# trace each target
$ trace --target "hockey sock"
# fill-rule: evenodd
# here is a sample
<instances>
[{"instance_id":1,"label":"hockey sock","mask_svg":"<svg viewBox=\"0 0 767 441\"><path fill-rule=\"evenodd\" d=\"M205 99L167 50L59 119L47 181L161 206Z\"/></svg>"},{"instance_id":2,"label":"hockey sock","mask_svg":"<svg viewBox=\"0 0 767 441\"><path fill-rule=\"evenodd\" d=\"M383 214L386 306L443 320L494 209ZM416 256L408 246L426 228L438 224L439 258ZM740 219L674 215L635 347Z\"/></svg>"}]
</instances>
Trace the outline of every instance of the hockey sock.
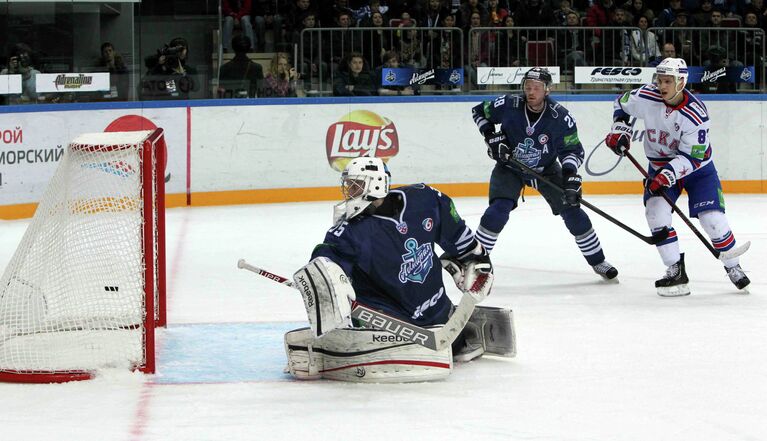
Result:
<instances>
[{"instance_id":1,"label":"hockey sock","mask_svg":"<svg viewBox=\"0 0 767 441\"><path fill-rule=\"evenodd\" d=\"M664 264L668 267L676 263L680 260L680 249L676 231L671 225L672 217L672 211L670 206L662 197L652 197L646 201L645 212L647 223L653 233L659 231L664 227L668 228L669 233L667 238L663 241L657 244L656 247Z\"/></svg>"},{"instance_id":2,"label":"hockey sock","mask_svg":"<svg viewBox=\"0 0 767 441\"><path fill-rule=\"evenodd\" d=\"M567 208L560 214L570 232L575 238L576 242L584 257L591 266L596 265L604 261L605 257L601 247L601 244L592 226L590 219L583 209L579 208Z\"/></svg>"},{"instance_id":3,"label":"hockey sock","mask_svg":"<svg viewBox=\"0 0 767 441\"><path fill-rule=\"evenodd\" d=\"M716 210L709 210L699 214L698 218L703 228L711 239L715 249L719 251L726 251L732 249L736 244L735 238L730 228L726 217L723 212ZM739 264L739 258L734 258L723 261L724 265L729 268Z\"/></svg>"},{"instance_id":4,"label":"hockey sock","mask_svg":"<svg viewBox=\"0 0 767 441\"><path fill-rule=\"evenodd\" d=\"M492 251L498 238L499 233L495 233L485 229L481 224L475 233L476 238L482 245L489 254Z\"/></svg>"},{"instance_id":5,"label":"hockey sock","mask_svg":"<svg viewBox=\"0 0 767 441\"><path fill-rule=\"evenodd\" d=\"M490 204L483 215L476 233L476 237L487 251L491 252L495 244L500 233L503 229L509 218L509 213L516 207L516 203L512 199L496 198Z\"/></svg>"}]
</instances>

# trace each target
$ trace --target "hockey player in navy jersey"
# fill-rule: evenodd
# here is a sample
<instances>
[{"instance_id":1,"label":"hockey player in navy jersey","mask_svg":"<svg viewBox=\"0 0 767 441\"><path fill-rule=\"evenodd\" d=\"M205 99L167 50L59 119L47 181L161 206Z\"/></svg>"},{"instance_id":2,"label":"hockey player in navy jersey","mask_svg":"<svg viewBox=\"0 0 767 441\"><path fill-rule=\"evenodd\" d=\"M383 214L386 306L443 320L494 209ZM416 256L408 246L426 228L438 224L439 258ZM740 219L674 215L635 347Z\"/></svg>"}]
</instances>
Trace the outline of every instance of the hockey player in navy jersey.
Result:
<instances>
[{"instance_id":1,"label":"hockey player in navy jersey","mask_svg":"<svg viewBox=\"0 0 767 441\"><path fill-rule=\"evenodd\" d=\"M446 324L454 307L446 293L441 274L443 266L452 274L457 286L477 303L488 295L493 282L492 267L488 254L457 212L452 200L446 195L424 184L409 185L390 190L390 172L381 159L365 157L351 160L342 173L342 192L345 200L336 206L333 227L327 232L323 242L313 250L309 264L297 271L293 278L302 293L312 329L296 330L285 334L290 373L299 378L332 378L350 381L421 381L439 378L452 368L452 359L467 361L480 356L485 350L478 335L461 334L446 352L437 352L412 344L405 344L392 333L355 328L349 321L348 299L420 327ZM435 243L446 253L441 259L435 253ZM358 378L360 365L365 379Z\"/></svg>"},{"instance_id":2,"label":"hockey player in navy jersey","mask_svg":"<svg viewBox=\"0 0 767 441\"><path fill-rule=\"evenodd\" d=\"M606 145L619 155L624 155L629 148L632 135L630 117L643 119L645 124L644 149L649 162L648 175L644 197L646 219L653 232L667 227L670 233L667 239L656 246L666 267L666 274L654 283L660 296L682 296L690 293L683 255L680 250L676 233L672 227L672 208L659 192L664 192L672 201L676 201L684 188L688 195L690 217L697 217L718 251L726 251L735 247L736 241L727 221L721 184L712 159L712 148L709 137L709 118L706 107L697 97L685 90L688 74L686 62L680 58L666 58L657 66L655 84L648 84L623 94L614 103L613 126L606 138ZM738 257L724 261L726 273L738 289L744 289L751 282L740 267Z\"/></svg>"},{"instance_id":3,"label":"hockey player in navy jersey","mask_svg":"<svg viewBox=\"0 0 767 441\"><path fill-rule=\"evenodd\" d=\"M482 216L476 236L488 252L492 251L501 232L509 219L509 213L517 207L520 194L525 186L534 187L543 195L554 215L560 215L586 260L596 273L606 279L616 279L618 270L606 261L600 242L585 211L580 207L581 189L581 179L578 170L583 161L584 151L578 136L575 120L568 110L549 97L549 89L552 79L549 72L542 68L532 68L524 76L522 82L524 95L503 95L492 101L484 101L472 109L474 121L487 142L489 156L496 161L490 180L489 205ZM532 176L527 175L509 159L510 157L532 169L563 189L564 195L560 190L539 182ZM496 124L500 124L500 131L496 132Z\"/></svg>"}]
</instances>

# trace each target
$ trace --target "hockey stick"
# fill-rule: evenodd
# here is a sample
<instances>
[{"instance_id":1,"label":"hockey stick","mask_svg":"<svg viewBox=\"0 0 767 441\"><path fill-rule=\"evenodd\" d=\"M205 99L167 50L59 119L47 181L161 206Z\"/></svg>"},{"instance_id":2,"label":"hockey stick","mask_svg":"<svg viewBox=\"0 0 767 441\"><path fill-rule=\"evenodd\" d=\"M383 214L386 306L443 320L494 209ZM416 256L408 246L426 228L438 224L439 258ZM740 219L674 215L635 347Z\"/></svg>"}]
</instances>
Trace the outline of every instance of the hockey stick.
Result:
<instances>
[{"instance_id":1,"label":"hockey stick","mask_svg":"<svg viewBox=\"0 0 767 441\"><path fill-rule=\"evenodd\" d=\"M750 247L750 240L742 245L726 251L720 251L715 249L709 241L694 225L691 221L671 199L663 189L659 193L671 207L673 212L675 212L700 240L715 257L720 260L726 260L738 257L746 252ZM625 155L646 179L650 179L648 173L638 162L629 151L624 151Z\"/></svg>"},{"instance_id":2,"label":"hockey stick","mask_svg":"<svg viewBox=\"0 0 767 441\"><path fill-rule=\"evenodd\" d=\"M580 203L594 212L636 237L648 244L653 245L661 242L667 238L669 233L668 229L664 229L654 233L650 236L645 236L606 213L592 204L581 198ZM508 162L520 168L525 172L533 176L538 180L564 194L565 190L547 179L537 172L514 158L510 156Z\"/></svg>"},{"instance_id":3,"label":"hockey stick","mask_svg":"<svg viewBox=\"0 0 767 441\"><path fill-rule=\"evenodd\" d=\"M365 306L356 302L352 305L351 317L358 320L365 327L389 332L411 342L436 351L440 351L450 346L463 329L473 313L476 302L470 294L464 293L459 303L448 320L440 329L426 329L398 319ZM247 270L289 287L295 288L295 284L286 278L249 264L243 259L239 259L237 264L238 268Z\"/></svg>"}]
</instances>

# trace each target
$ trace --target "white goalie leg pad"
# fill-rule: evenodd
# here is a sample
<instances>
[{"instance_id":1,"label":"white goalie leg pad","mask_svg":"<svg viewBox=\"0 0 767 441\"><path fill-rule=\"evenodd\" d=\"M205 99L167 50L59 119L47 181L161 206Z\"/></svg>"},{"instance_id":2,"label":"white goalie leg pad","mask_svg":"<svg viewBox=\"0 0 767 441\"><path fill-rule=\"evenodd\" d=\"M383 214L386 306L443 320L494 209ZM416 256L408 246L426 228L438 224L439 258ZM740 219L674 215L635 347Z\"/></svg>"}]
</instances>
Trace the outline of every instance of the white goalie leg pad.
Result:
<instances>
[{"instance_id":1,"label":"white goalie leg pad","mask_svg":"<svg viewBox=\"0 0 767 441\"><path fill-rule=\"evenodd\" d=\"M512 310L507 308L480 306L476 306L474 311L467 325L467 329L476 330L472 333L467 333L466 337L469 344L478 343L484 347L485 353L505 357L515 357L516 353L516 334L514 326Z\"/></svg>"},{"instance_id":2,"label":"white goalie leg pad","mask_svg":"<svg viewBox=\"0 0 767 441\"><path fill-rule=\"evenodd\" d=\"M302 379L314 379L321 378L352 382L387 383L403 383L442 380L452 372L452 351L449 346L441 351L434 351L409 342L401 337L382 331L358 328L338 329L330 331L320 338L314 338L309 329L305 328L286 333L286 347L289 371L294 377Z\"/></svg>"},{"instance_id":3,"label":"white goalie leg pad","mask_svg":"<svg viewBox=\"0 0 767 441\"><path fill-rule=\"evenodd\" d=\"M314 350L314 346L317 339L310 328L299 328L286 333L284 340L287 359L286 373L290 373L294 378L302 380L313 380L321 378L320 371L322 368L322 356L317 354Z\"/></svg>"},{"instance_id":4,"label":"white goalie leg pad","mask_svg":"<svg viewBox=\"0 0 767 441\"><path fill-rule=\"evenodd\" d=\"M343 269L326 257L319 257L312 260L294 274L293 279L297 288L302 296L311 328L316 338L331 330L350 326L351 303L356 297L351 284Z\"/></svg>"}]
</instances>

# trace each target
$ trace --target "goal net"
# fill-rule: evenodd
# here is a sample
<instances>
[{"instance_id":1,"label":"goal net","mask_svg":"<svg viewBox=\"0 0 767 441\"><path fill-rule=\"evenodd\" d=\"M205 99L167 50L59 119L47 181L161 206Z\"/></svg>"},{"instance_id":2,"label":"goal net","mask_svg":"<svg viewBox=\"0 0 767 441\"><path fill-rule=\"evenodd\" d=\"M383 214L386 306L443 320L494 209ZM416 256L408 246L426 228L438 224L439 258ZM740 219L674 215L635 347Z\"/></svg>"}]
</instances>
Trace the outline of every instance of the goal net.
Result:
<instances>
[{"instance_id":1,"label":"goal net","mask_svg":"<svg viewBox=\"0 0 767 441\"><path fill-rule=\"evenodd\" d=\"M55 382L88 379L99 369L117 366L154 373L154 327L164 325L164 165L165 145L162 129L144 131L83 134L70 143L20 243L0 280L0 381L31 382Z\"/></svg>"}]
</instances>

